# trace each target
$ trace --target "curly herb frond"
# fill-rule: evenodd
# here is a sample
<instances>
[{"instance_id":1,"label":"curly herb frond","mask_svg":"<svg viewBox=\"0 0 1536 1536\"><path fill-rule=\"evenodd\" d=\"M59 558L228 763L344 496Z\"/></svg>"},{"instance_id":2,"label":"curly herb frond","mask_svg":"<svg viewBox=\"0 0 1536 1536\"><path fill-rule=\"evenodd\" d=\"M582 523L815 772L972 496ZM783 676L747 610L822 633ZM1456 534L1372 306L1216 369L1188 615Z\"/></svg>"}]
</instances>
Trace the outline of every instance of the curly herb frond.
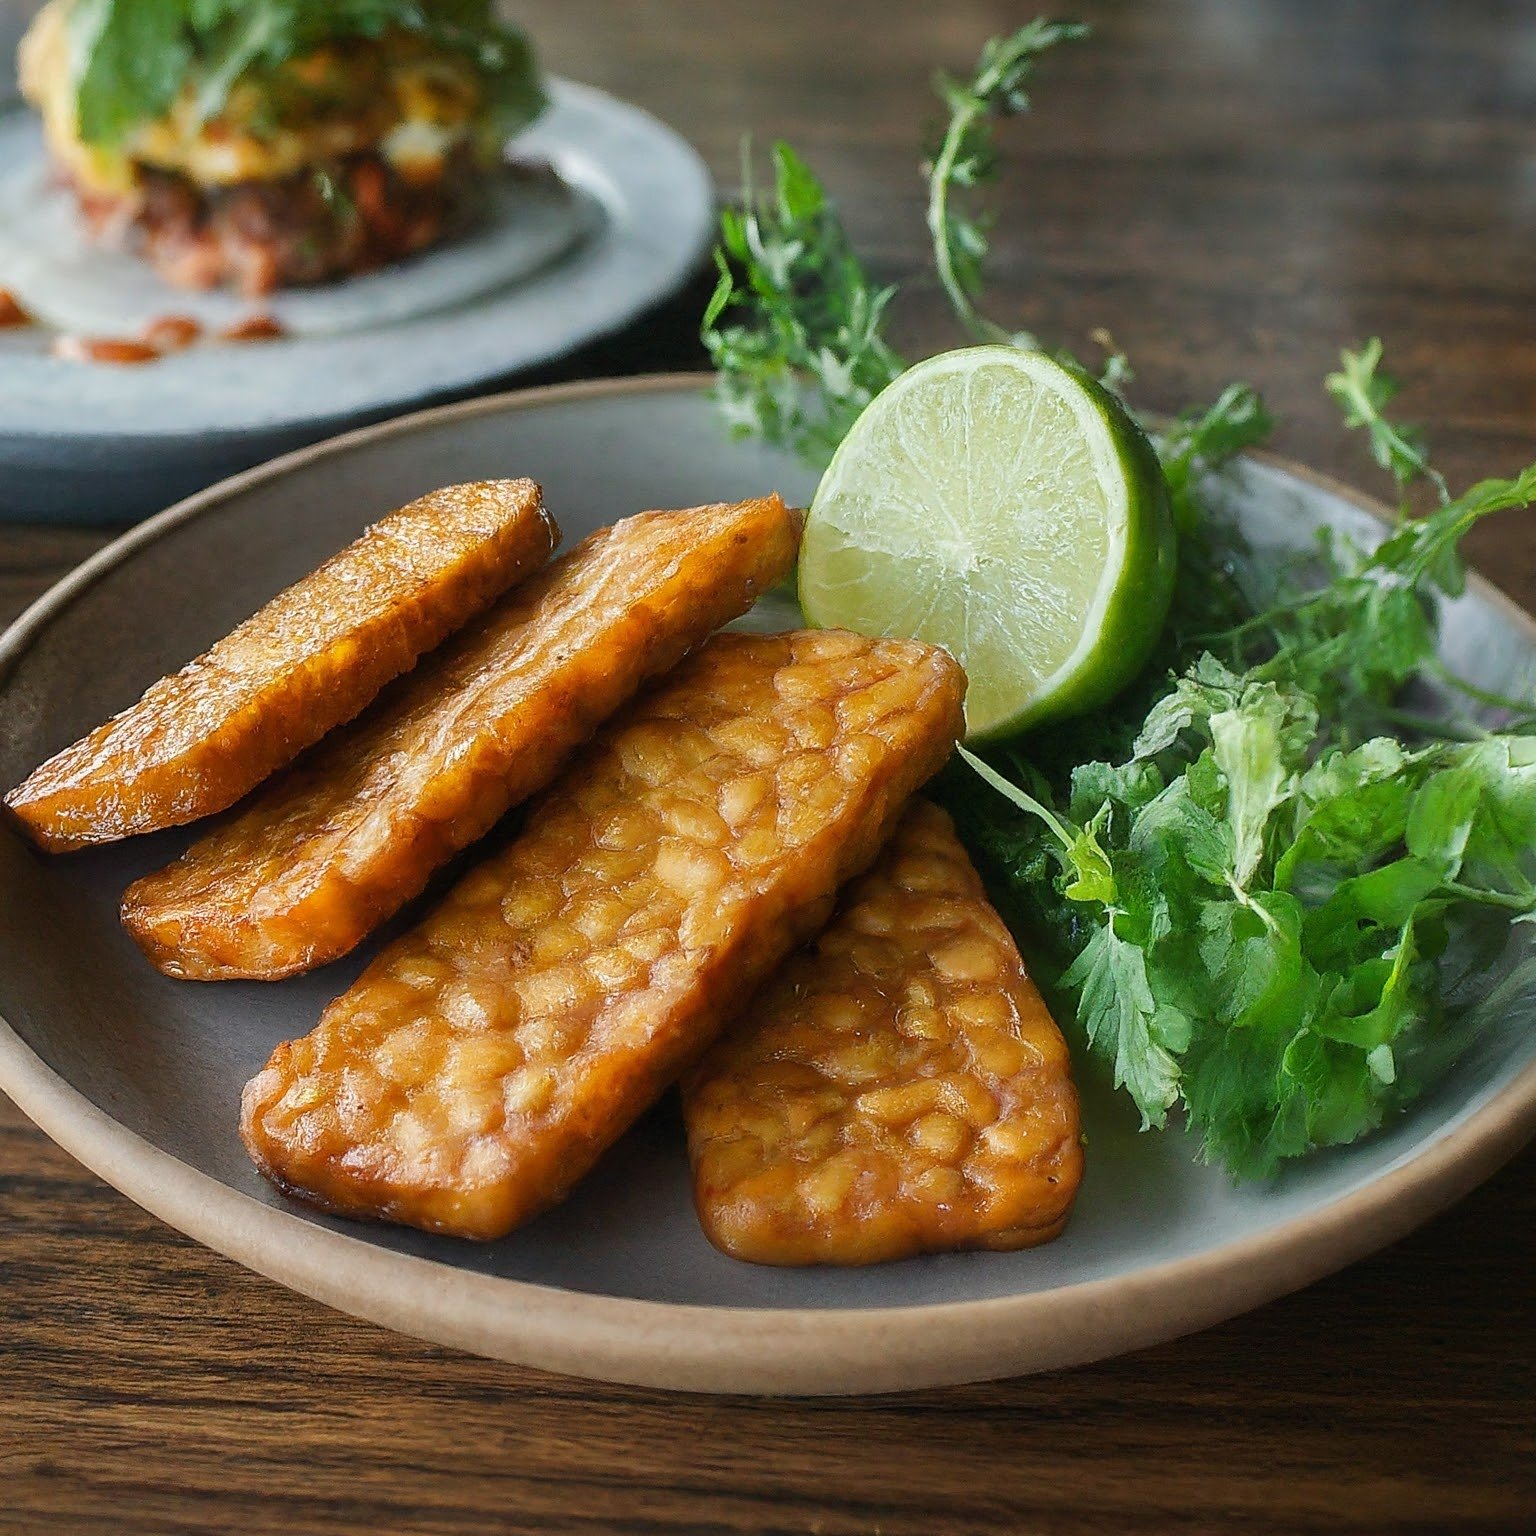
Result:
<instances>
[{"instance_id":1,"label":"curly herb frond","mask_svg":"<svg viewBox=\"0 0 1536 1536\"><path fill-rule=\"evenodd\" d=\"M1007 329L982 314L979 305L993 216L966 207L969 196L996 176L999 160L994 131L999 120L1027 113L1031 104L1029 86L1039 59L1062 43L1088 38L1091 30L1084 24L1038 17L1007 37L991 37L983 48L973 75L964 81L942 72L936 77L935 89L948 110L948 121L923 167L929 193L926 215L938 277L958 317L975 340L1033 347L1036 343L1028 333Z\"/></svg>"},{"instance_id":2,"label":"curly herb frond","mask_svg":"<svg viewBox=\"0 0 1536 1536\"><path fill-rule=\"evenodd\" d=\"M788 144L774 144L773 184L761 192L755 185L750 144L743 145L743 194L740 207L724 210L715 261L720 276L703 318L700 335L720 376L715 395L734 436L753 436L790 449L814 465L823 466L862 410L906 366L884 337L886 310L896 288L876 286L854 251L843 223L820 181Z\"/></svg>"}]
</instances>

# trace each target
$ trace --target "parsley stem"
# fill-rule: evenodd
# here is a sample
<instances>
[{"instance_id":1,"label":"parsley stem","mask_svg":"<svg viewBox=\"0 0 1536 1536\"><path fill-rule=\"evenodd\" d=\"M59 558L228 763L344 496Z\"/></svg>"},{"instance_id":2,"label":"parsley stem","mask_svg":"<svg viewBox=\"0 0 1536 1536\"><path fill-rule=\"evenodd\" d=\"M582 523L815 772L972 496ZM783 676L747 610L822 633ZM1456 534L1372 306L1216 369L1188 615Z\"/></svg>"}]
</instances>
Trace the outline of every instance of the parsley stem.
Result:
<instances>
[{"instance_id":1,"label":"parsley stem","mask_svg":"<svg viewBox=\"0 0 1536 1536\"><path fill-rule=\"evenodd\" d=\"M1519 699L1485 689L1454 672L1436 652L1431 654L1425 664L1425 669L1438 680L1469 698L1488 707L1508 711L1517 714L1528 709L1531 701L1527 699Z\"/></svg>"},{"instance_id":2,"label":"parsley stem","mask_svg":"<svg viewBox=\"0 0 1536 1536\"><path fill-rule=\"evenodd\" d=\"M1501 892L1489 889L1465 885L1458 881L1446 880L1442 889L1457 898L1488 906L1523 912L1531 907L1531 892L1521 895Z\"/></svg>"},{"instance_id":3,"label":"parsley stem","mask_svg":"<svg viewBox=\"0 0 1536 1536\"><path fill-rule=\"evenodd\" d=\"M1379 706L1377 712L1382 723L1403 727L1429 739L1463 742L1474 742L1487 739L1491 732L1471 720L1449 720L1423 714L1393 706Z\"/></svg>"},{"instance_id":4,"label":"parsley stem","mask_svg":"<svg viewBox=\"0 0 1536 1536\"><path fill-rule=\"evenodd\" d=\"M1225 876L1225 882L1239 904L1256 915L1270 932L1278 935L1281 931L1279 923L1264 907L1253 899L1234 873L1228 872Z\"/></svg>"},{"instance_id":5,"label":"parsley stem","mask_svg":"<svg viewBox=\"0 0 1536 1536\"><path fill-rule=\"evenodd\" d=\"M958 156L968 134L983 113L982 101L973 97L964 108L953 113L941 147L930 171L926 222L932 241L936 270L956 315L975 339L982 342L1012 343L1014 336L981 313L957 271L950 199Z\"/></svg>"},{"instance_id":6,"label":"parsley stem","mask_svg":"<svg viewBox=\"0 0 1536 1536\"><path fill-rule=\"evenodd\" d=\"M988 126L993 118L1023 114L1030 106L1026 88L1038 57L1061 42L1085 38L1090 32L1083 24L1036 18L1010 35L991 39L982 51L974 76L964 83L940 74L936 87L950 114L940 145L924 168L928 183L927 220L937 274L958 318L976 341L1034 348L1038 343L1026 332L1011 332L982 314L975 299L981 284L981 265L987 250L987 218L967 216L952 205L955 190L973 190L994 174L996 154Z\"/></svg>"},{"instance_id":7,"label":"parsley stem","mask_svg":"<svg viewBox=\"0 0 1536 1536\"><path fill-rule=\"evenodd\" d=\"M1076 842L1062 821L1049 809L1021 788L1005 778L982 759L961 744L956 749L959 756L988 785L1017 807L1038 818L1060 842L1064 850L1070 851Z\"/></svg>"}]
</instances>

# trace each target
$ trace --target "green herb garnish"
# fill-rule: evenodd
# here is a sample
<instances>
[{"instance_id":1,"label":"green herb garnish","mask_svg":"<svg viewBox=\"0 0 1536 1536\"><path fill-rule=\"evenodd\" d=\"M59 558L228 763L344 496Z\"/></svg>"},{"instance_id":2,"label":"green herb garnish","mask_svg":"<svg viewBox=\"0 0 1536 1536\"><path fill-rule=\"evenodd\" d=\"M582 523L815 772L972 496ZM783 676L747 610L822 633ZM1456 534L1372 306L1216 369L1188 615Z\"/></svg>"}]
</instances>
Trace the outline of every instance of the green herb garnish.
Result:
<instances>
[{"instance_id":1,"label":"green herb garnish","mask_svg":"<svg viewBox=\"0 0 1536 1536\"><path fill-rule=\"evenodd\" d=\"M70 0L70 47L79 131L86 143L118 144L135 129L164 115L189 85L195 90L199 114L206 120L221 111L235 82L253 73L269 71L330 41L352 38L376 38L393 29L413 34L471 58L508 130L536 117L544 99L533 59L523 36L498 20L491 0Z\"/></svg>"},{"instance_id":2,"label":"green herb garnish","mask_svg":"<svg viewBox=\"0 0 1536 1536\"><path fill-rule=\"evenodd\" d=\"M1416 429L1389 421L1382 412L1398 393L1399 383L1382 369L1382 343L1374 338L1357 352L1343 351L1340 355L1340 370L1326 377L1324 385L1340 407L1347 427L1367 429L1373 459L1392 474L1400 489L1406 488L1415 478L1424 477L1434 485L1443 503L1451 498L1443 477L1429 464L1422 435Z\"/></svg>"},{"instance_id":3,"label":"green herb garnish","mask_svg":"<svg viewBox=\"0 0 1536 1536\"><path fill-rule=\"evenodd\" d=\"M1013 808L955 797L974 844L1057 947L1083 1030L1153 1126L1181 1103L1210 1157L1240 1176L1262 1175L1309 1148L1354 1140L1431 1083L1453 1035L1444 978L1499 954L1510 924L1536 912L1536 740L1481 729L1473 741L1410 742L1370 732L1409 682L1439 679L1432 609L1448 549L1482 516L1536 502L1536 466L1513 481L1486 481L1425 519L1408 522L1373 552L1337 556L1328 582L1216 637L1142 717L1111 707L1135 738L1126 756L1044 772L1025 758L1010 761L1029 794L991 767L984 775Z\"/></svg>"},{"instance_id":4,"label":"green herb garnish","mask_svg":"<svg viewBox=\"0 0 1536 1536\"><path fill-rule=\"evenodd\" d=\"M1031 105L1027 87L1039 57L1064 41L1086 39L1090 30L1080 23L1036 19L1012 34L987 40L973 75L964 81L940 72L934 87L950 113L947 128L934 144L924 169L928 187L927 218L937 274L959 318L975 340L1033 346L1033 338L990 321L978 308L992 217L964 210L959 201L995 176L999 161L993 130L997 119L1026 113Z\"/></svg>"},{"instance_id":5,"label":"green herb garnish","mask_svg":"<svg viewBox=\"0 0 1536 1536\"><path fill-rule=\"evenodd\" d=\"M701 336L720 377L717 399L735 435L758 436L822 468L865 405L903 370L905 363L885 339L886 311L897 289L873 283L821 183L787 143L773 147L773 187L758 193L749 146L744 146L741 206L724 209L715 260L721 276L702 320ZM1028 85L1037 59L1060 42L1088 36L1085 25L1038 20L985 46L973 76L963 82L941 73L934 84L950 115L924 170L936 268L958 314L977 338L1027 342L1029 338L994 325L975 308L987 246L988 218L961 210L955 196L971 192L995 174L997 158L992 134L996 119L1028 110ZM1105 367L1108 382L1123 382L1126 360L1115 353Z\"/></svg>"},{"instance_id":6,"label":"green herb garnish","mask_svg":"<svg viewBox=\"0 0 1536 1536\"><path fill-rule=\"evenodd\" d=\"M1484 480L1453 499L1419 432L1387 414L1397 390L1376 339L1343 354L1325 386L1402 493L1423 479L1441 502L1427 517L1407 516L1373 548L1331 535L1309 559L1278 570L1257 560L1207 503L1211 477L1272 427L1260 396L1239 383L1155 436L1178 527L1180 570L1170 616L1151 666L1109 706L953 766L937 787L998 894L1084 1032L1151 1127L1181 1108L1209 1158L1241 1178L1270 1175L1284 1159L1358 1138L1429 1086L1464 1046L1476 1005L1533 968L1517 928L1536 919L1536 741L1529 697L1507 698L1452 676L1436 652L1438 605L1464 588L1461 537L1486 516L1536 504L1536 464L1510 480ZM862 407L902 366L880 333L893 290L873 286L812 172L781 145L776 195L723 218L719 285L704 325L730 425L824 462ZM979 307L986 225L957 211L951 198L993 174L993 121L1028 104L1023 89L1039 53L1083 29L1040 20L988 45L970 82L940 81L950 123L925 167L936 270L962 322L973 337L1028 342L984 318ZM1119 391L1133 375L1107 336L1107 382Z\"/></svg>"},{"instance_id":7,"label":"green herb garnish","mask_svg":"<svg viewBox=\"0 0 1536 1536\"><path fill-rule=\"evenodd\" d=\"M863 409L906 366L884 339L885 312L895 289L874 287L822 185L788 145L779 142L773 149L774 185L760 196L755 188L750 147L744 149L742 206L722 211L720 246L714 254L720 277L702 321L702 336L720 376L717 398L733 432L789 448L822 466Z\"/></svg>"}]
</instances>

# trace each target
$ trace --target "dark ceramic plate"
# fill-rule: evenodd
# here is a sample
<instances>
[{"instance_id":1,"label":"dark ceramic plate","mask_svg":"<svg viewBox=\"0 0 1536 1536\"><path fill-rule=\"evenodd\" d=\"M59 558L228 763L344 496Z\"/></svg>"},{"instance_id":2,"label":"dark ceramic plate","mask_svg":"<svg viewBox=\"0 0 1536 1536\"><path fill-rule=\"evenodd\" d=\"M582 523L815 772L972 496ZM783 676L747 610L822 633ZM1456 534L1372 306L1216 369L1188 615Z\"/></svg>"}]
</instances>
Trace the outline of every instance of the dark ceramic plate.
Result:
<instances>
[{"instance_id":1,"label":"dark ceramic plate","mask_svg":"<svg viewBox=\"0 0 1536 1536\"><path fill-rule=\"evenodd\" d=\"M927 1258L858 1271L776 1271L733 1262L709 1248L692 1213L677 1112L666 1104L628 1136L564 1206L488 1247L329 1219L285 1201L248 1164L235 1131L240 1087L278 1040L304 1032L368 956L280 985L173 983L150 970L119 929L114 910L123 885L184 846L184 832L54 861L32 852L9 829L0 832L0 1052L0 1084L63 1147L169 1223L276 1279L343 1309L440 1342L553 1369L675 1388L824 1393L910 1388L1053 1367L1116 1352L1201 1327L1297 1287L1393 1239L1486 1177L1536 1126L1536 1017L1528 1000L1492 1007L1478 1044L1431 1095L1372 1139L1300 1162L1272 1184L1238 1187L1195 1161L1183 1133L1138 1134L1135 1116L1088 1065L1082 1067L1089 1171L1067 1235L1038 1251ZM350 435L226 482L129 533L53 590L0 641L0 782L8 783L197 651L388 508L444 482L513 473L538 477L570 540L633 510L779 491L802 500L813 486L805 469L764 449L728 442L697 378L562 387L441 409ZM1348 493L1267 460L1248 460L1218 489L1259 546L1298 546L1323 522L1370 535L1372 515ZM1493 687L1530 679L1536 650L1533 621L1480 582L1446 613L1445 650L1458 668ZM755 615L769 626L794 621L784 609Z\"/></svg>"}]
</instances>

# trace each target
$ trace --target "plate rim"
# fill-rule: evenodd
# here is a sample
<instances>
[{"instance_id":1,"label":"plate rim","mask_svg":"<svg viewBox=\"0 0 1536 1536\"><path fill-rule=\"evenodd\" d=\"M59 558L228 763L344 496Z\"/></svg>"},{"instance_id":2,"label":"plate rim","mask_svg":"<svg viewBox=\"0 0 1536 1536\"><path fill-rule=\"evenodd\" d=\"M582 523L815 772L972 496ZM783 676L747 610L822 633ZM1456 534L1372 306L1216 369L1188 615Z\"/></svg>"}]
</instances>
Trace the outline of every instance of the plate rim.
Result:
<instances>
[{"instance_id":1,"label":"plate rim","mask_svg":"<svg viewBox=\"0 0 1536 1536\"><path fill-rule=\"evenodd\" d=\"M1357 1190L1262 1233L1124 1274L1005 1297L857 1309L720 1307L618 1297L490 1275L374 1246L237 1191L132 1132L54 1071L0 1016L0 1088L59 1146L131 1200L186 1235L279 1283L341 1311L419 1338L521 1365L647 1387L712 1393L842 1395L928 1388L1060 1368L1105 1358L1195 1332L1311 1283L1405 1235L1487 1178L1536 1132L1536 1062L1532 1062L1462 1121ZM580 381L506 392L416 411L303 447L212 485L126 531L57 582L0 634L0 683L48 619L142 546L264 481L279 479L316 459L458 419L639 394L704 390L715 376L702 371ZM1381 503L1325 475L1271 453L1252 456L1379 517L1391 516ZM1475 572L1468 584L1536 645L1536 619Z\"/></svg>"}]
</instances>

